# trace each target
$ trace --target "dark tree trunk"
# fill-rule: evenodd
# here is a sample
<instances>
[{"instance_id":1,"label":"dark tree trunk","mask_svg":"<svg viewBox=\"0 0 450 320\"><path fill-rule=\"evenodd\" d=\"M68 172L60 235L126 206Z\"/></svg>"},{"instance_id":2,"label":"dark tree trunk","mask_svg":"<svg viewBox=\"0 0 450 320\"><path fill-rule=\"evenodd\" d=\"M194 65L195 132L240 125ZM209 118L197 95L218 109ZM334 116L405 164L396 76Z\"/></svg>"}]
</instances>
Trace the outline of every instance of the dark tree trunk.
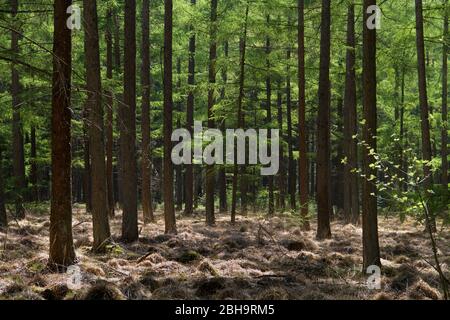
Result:
<instances>
[{"instance_id":1,"label":"dark tree trunk","mask_svg":"<svg viewBox=\"0 0 450 320\"><path fill-rule=\"evenodd\" d=\"M337 99L336 121L335 119L336 128L335 135L337 136L338 140L336 144L336 154L333 158L332 168L334 169L334 173L332 176L333 193L333 199L332 204L337 207L338 212L342 211L344 206L343 204L344 200L343 188L344 186L343 181L343 177L344 167L342 161L344 158L344 154L343 147L344 149L343 128L343 100L340 96Z\"/></svg>"},{"instance_id":2,"label":"dark tree trunk","mask_svg":"<svg viewBox=\"0 0 450 320\"><path fill-rule=\"evenodd\" d=\"M317 192L318 220L317 239L331 238L330 217L331 213L330 202L330 125L330 79L329 75L330 69L330 25L331 15L330 0L322 0L321 36L319 94L319 107L317 123Z\"/></svg>"},{"instance_id":3,"label":"dark tree trunk","mask_svg":"<svg viewBox=\"0 0 450 320\"><path fill-rule=\"evenodd\" d=\"M173 0L165 0L164 31L164 173L164 203L165 225L165 232L169 234L176 234L176 224L173 194L173 166L171 158L172 146L171 138L172 132L173 92L172 88L173 82L172 75L173 65L172 60L173 48L172 44L173 36Z\"/></svg>"},{"instance_id":4,"label":"dark tree trunk","mask_svg":"<svg viewBox=\"0 0 450 320\"><path fill-rule=\"evenodd\" d=\"M26 185L25 171L24 154L23 130L22 125L20 108L21 108L20 94L21 88L19 72L16 67L16 59L19 54L19 38L20 36L19 31L13 30L11 33L11 51L13 54L13 62L11 66L11 85L12 107L12 134L13 140L12 147L14 187L15 212L14 216L18 219L25 219L25 210L23 206L24 196ZM18 10L18 0L11 0L11 10L13 18L16 17ZM17 25L14 29L19 29Z\"/></svg>"},{"instance_id":5,"label":"dark tree trunk","mask_svg":"<svg viewBox=\"0 0 450 320\"><path fill-rule=\"evenodd\" d=\"M444 41L443 50L442 80L442 121L443 125L441 137L441 146L442 168L442 185L444 190L448 190L448 146L447 148L448 142L448 44L450 40L449 35L448 10L448 0L444 0L445 11L444 18L444 33L443 37ZM446 196L448 197L448 192L446 192Z\"/></svg>"},{"instance_id":6,"label":"dark tree trunk","mask_svg":"<svg viewBox=\"0 0 450 320\"><path fill-rule=\"evenodd\" d=\"M214 114L213 110L215 103L215 96L216 70L217 48L217 42L216 38L217 32L217 0L211 0L210 23L210 37L209 60L209 83L210 87L208 91L208 128L212 129L215 127ZM205 188L206 200L205 206L206 208L206 223L211 226L215 224L214 205L214 201L215 169L213 165L207 165L206 170Z\"/></svg>"},{"instance_id":7,"label":"dark tree trunk","mask_svg":"<svg viewBox=\"0 0 450 320\"><path fill-rule=\"evenodd\" d=\"M279 133L281 141L280 144L280 166L278 178L278 187L279 191L278 202L278 206L283 212L286 207L285 199L286 191L286 170L284 158L284 154L283 137L284 137L283 130L283 116L282 97L281 84L282 83L278 82L277 99L277 116Z\"/></svg>"},{"instance_id":8,"label":"dark tree trunk","mask_svg":"<svg viewBox=\"0 0 450 320\"><path fill-rule=\"evenodd\" d=\"M176 181L175 190L176 200L175 198L176 204L176 211L182 211L183 201L183 165L177 165L175 169ZM180 96L182 95L181 72L181 60L178 56L177 61L177 76L178 74L177 89ZM177 114L177 121L176 119L177 124L176 128L179 129L181 128L181 119L182 107L183 103L180 99L176 104Z\"/></svg>"},{"instance_id":9,"label":"dark tree trunk","mask_svg":"<svg viewBox=\"0 0 450 320\"><path fill-rule=\"evenodd\" d=\"M95 190L92 194L93 239L94 237L93 252L100 252L104 250L110 237L108 201L107 192L107 185L105 159L104 132L104 113L102 103L102 96L100 66L100 56L98 27L97 4L97 0L83 0L84 23L86 43L86 69L88 98L87 102L89 106L90 113L89 118L90 122L89 131L89 143L91 158L91 190Z\"/></svg>"},{"instance_id":10,"label":"dark tree trunk","mask_svg":"<svg viewBox=\"0 0 450 320\"><path fill-rule=\"evenodd\" d=\"M188 73L188 82L189 90L187 99L186 122L186 127L189 132L193 137L194 115L194 102L195 104L194 90L193 86L195 85L195 61L196 41L196 37L194 33L192 33L189 40L189 50ZM185 180L185 215L193 215L194 199L194 169L192 164L186 165ZM196 0L191 0L191 6L196 6ZM191 24L189 31L194 32L194 28ZM192 157L192 151L191 154Z\"/></svg>"},{"instance_id":11,"label":"dark tree trunk","mask_svg":"<svg viewBox=\"0 0 450 320\"><path fill-rule=\"evenodd\" d=\"M415 0L416 8L416 40L418 64L418 80L420 104L421 124L422 148L422 160L425 161L423 168L424 178L423 187L427 195L433 183L433 178L430 164L429 163L432 159L432 151L430 131L429 110L427 90L426 65L425 58L424 30L423 23L423 11L422 0ZM433 217L431 217L430 225L426 226L434 230L435 230L435 221Z\"/></svg>"},{"instance_id":12,"label":"dark tree trunk","mask_svg":"<svg viewBox=\"0 0 450 320\"><path fill-rule=\"evenodd\" d=\"M3 182L3 163L2 150L0 150L0 229L5 227L8 225L6 209L5 204L4 183Z\"/></svg>"},{"instance_id":13,"label":"dark tree trunk","mask_svg":"<svg viewBox=\"0 0 450 320\"><path fill-rule=\"evenodd\" d=\"M307 135L308 135L306 123L306 92L305 69L305 41L304 18L304 0L298 0L298 84L299 90L298 115L299 123L298 121L299 147L299 161L298 165L299 175L299 189L301 213L304 229L309 230L310 228L310 224L308 219L309 211L308 204L309 206L308 183L308 151L307 147L308 141Z\"/></svg>"},{"instance_id":14,"label":"dark tree trunk","mask_svg":"<svg viewBox=\"0 0 450 320\"><path fill-rule=\"evenodd\" d=\"M344 167L343 187L344 197L344 213L346 222L351 222L356 225L359 220L359 196L358 177L356 173L358 166L357 141L356 137L358 133L357 124L357 108L356 79L355 66L356 62L355 49L356 44L355 35L355 7L354 3L350 3L348 7L347 28L347 42L346 65L346 77L344 103L344 155L346 159Z\"/></svg>"},{"instance_id":15,"label":"dark tree trunk","mask_svg":"<svg viewBox=\"0 0 450 320\"><path fill-rule=\"evenodd\" d=\"M92 211L92 201L91 180L91 162L90 158L89 137L88 133L89 129L89 115L90 117L89 107L88 103L85 103L83 111L83 160L84 164L83 177L83 191L84 201L86 205L86 212L89 213Z\"/></svg>"},{"instance_id":16,"label":"dark tree trunk","mask_svg":"<svg viewBox=\"0 0 450 320\"><path fill-rule=\"evenodd\" d=\"M219 202L220 212L224 213L228 211L227 190L227 186L226 169L223 165L219 170L218 176L219 192ZM227 67L223 67L222 73L223 87L221 93L221 100L224 101L226 96L226 88L228 81ZM229 45L227 40L224 45L224 53L225 59L228 59L229 53ZM226 117L223 117L221 126L221 130L223 134L225 134L226 126Z\"/></svg>"},{"instance_id":17,"label":"dark tree trunk","mask_svg":"<svg viewBox=\"0 0 450 320\"><path fill-rule=\"evenodd\" d=\"M71 30L67 28L66 23L69 16L66 12L67 8L72 4L72 0L54 0L54 7L53 74L52 105L52 190L50 224L50 237L49 266L60 271L64 271L66 267L76 262L76 258L73 244L72 223L71 180L71 112L70 106L71 92Z\"/></svg>"},{"instance_id":18,"label":"dark tree trunk","mask_svg":"<svg viewBox=\"0 0 450 320\"><path fill-rule=\"evenodd\" d=\"M39 201L38 177L37 151L36 128L37 127L33 126L32 125L31 130L30 138L31 142L30 159L31 164L30 173L30 181L32 185L32 194L31 199L36 202Z\"/></svg>"},{"instance_id":19,"label":"dark tree trunk","mask_svg":"<svg viewBox=\"0 0 450 320\"><path fill-rule=\"evenodd\" d=\"M244 117L242 107L244 95L245 73L246 46L247 38L247 33L249 10L249 2L247 2L243 35L240 42L240 62L239 85L239 91L237 105L237 120L239 128L244 128ZM237 163L237 153L235 148L234 156L234 160L232 194L231 222L234 225L236 221L237 194L239 167ZM242 195L241 193L241 202L243 202ZM241 185L242 183L242 176L241 178ZM237 145L234 143L235 147ZM242 194L242 187L241 192Z\"/></svg>"},{"instance_id":20,"label":"dark tree trunk","mask_svg":"<svg viewBox=\"0 0 450 320\"><path fill-rule=\"evenodd\" d=\"M150 45L149 41L150 37L150 17L149 0L143 0L142 7L142 58L141 75L142 97L142 117L141 121L142 141L142 160L141 164L142 186L142 203L144 223L150 223L154 221L152 202L152 181L151 177L152 167L151 137L150 122L150 91L151 87L150 66Z\"/></svg>"},{"instance_id":21,"label":"dark tree trunk","mask_svg":"<svg viewBox=\"0 0 450 320\"><path fill-rule=\"evenodd\" d=\"M292 110L291 87L290 65L291 59L291 49L289 46L287 53L287 70L286 87L287 125L288 156L288 190L290 197L290 208L294 210L296 209L296 185L295 162L293 156L293 150L292 127ZM288 21L288 25L292 24L291 23L290 18Z\"/></svg>"},{"instance_id":22,"label":"dark tree trunk","mask_svg":"<svg viewBox=\"0 0 450 320\"><path fill-rule=\"evenodd\" d=\"M122 239L126 242L133 242L138 240L137 192L137 174L136 151L136 0L125 0L125 25L124 30L125 42L124 46L125 50L124 57L124 100L122 105L120 115L122 117L121 136L121 158L122 180L123 209L122 232Z\"/></svg>"},{"instance_id":23,"label":"dark tree trunk","mask_svg":"<svg viewBox=\"0 0 450 320\"><path fill-rule=\"evenodd\" d=\"M367 10L369 6L376 5L376 0L364 0L363 11L363 110L364 116L363 137L365 146L363 149L363 170L365 177L363 180L362 215L363 239L363 258L364 272L370 265L376 265L381 267L378 234L377 199L377 189L371 177L377 177L377 169L372 164L377 163L371 148L376 154L377 150L377 103L376 94L377 90L376 63L376 29L370 30L367 26L367 21L369 17Z\"/></svg>"},{"instance_id":24,"label":"dark tree trunk","mask_svg":"<svg viewBox=\"0 0 450 320\"><path fill-rule=\"evenodd\" d=\"M271 141L272 135L271 137L272 121L272 84L270 72L271 68L271 61L270 57L271 51L271 41L269 36L267 36L266 41L266 64L267 68L266 85L266 111L267 113L266 120L269 132L268 137L269 141ZM272 175L267 178L268 180L268 190L269 194L268 203L268 215L271 216L273 215L275 210L274 207L274 179ZM267 26L270 26L270 15L267 15Z\"/></svg>"},{"instance_id":25,"label":"dark tree trunk","mask_svg":"<svg viewBox=\"0 0 450 320\"><path fill-rule=\"evenodd\" d=\"M109 87L106 91L106 107L107 111L106 124L106 176L109 217L114 217L115 213L114 206L115 208L114 193L113 168L113 157L114 141L113 130L114 114L113 116L114 108L113 93ZM107 78L111 81L113 78L113 49L112 26L112 11L108 8L106 20L107 21L106 32L106 41L107 51L106 49Z\"/></svg>"}]
</instances>

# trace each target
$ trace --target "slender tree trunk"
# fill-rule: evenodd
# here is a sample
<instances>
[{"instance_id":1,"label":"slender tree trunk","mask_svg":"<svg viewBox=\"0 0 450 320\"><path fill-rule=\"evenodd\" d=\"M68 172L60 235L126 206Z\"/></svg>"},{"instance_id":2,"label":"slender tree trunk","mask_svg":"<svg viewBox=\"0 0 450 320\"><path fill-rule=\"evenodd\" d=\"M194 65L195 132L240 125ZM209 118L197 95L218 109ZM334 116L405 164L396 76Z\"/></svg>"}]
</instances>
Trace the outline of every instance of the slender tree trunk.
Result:
<instances>
[{"instance_id":1,"label":"slender tree trunk","mask_svg":"<svg viewBox=\"0 0 450 320\"><path fill-rule=\"evenodd\" d=\"M356 45L355 34L355 5L353 1L348 5L347 28L347 42L346 65L346 78L344 102L344 154L346 161L344 168L344 182L343 186L344 198L344 211L346 222L351 222L356 225L359 220L359 198L358 177L355 171L358 169L357 150L357 141L356 137L358 133L357 126L357 112L356 73L355 69L356 61L355 49Z\"/></svg>"},{"instance_id":2,"label":"slender tree trunk","mask_svg":"<svg viewBox=\"0 0 450 320\"><path fill-rule=\"evenodd\" d=\"M106 168L107 190L109 216L113 218L115 214L114 207L115 207L114 196L113 169L113 157L114 141L113 130L114 114L113 116L114 109L113 92L109 87L106 91L106 106L107 110L106 125ZM106 20L107 21L106 40L107 49L106 51L107 77L111 82L113 78L113 49L112 26L112 21L113 17L111 9L108 8Z\"/></svg>"},{"instance_id":3,"label":"slender tree trunk","mask_svg":"<svg viewBox=\"0 0 450 320\"><path fill-rule=\"evenodd\" d=\"M36 127L32 125L31 130L31 146L30 155L31 159L30 160L31 164L30 175L30 181L32 185L32 201L38 202L39 198L38 179L38 174L37 153L37 146L36 131Z\"/></svg>"},{"instance_id":4,"label":"slender tree trunk","mask_svg":"<svg viewBox=\"0 0 450 320\"><path fill-rule=\"evenodd\" d=\"M89 127L89 115L90 117L89 107L88 103L85 103L83 111L83 159L84 163L83 178L83 189L84 201L86 205L86 212L89 213L92 211L92 200L91 179L91 164L89 142L89 133L88 135Z\"/></svg>"},{"instance_id":5,"label":"slender tree trunk","mask_svg":"<svg viewBox=\"0 0 450 320\"><path fill-rule=\"evenodd\" d=\"M322 8L321 41L319 92L319 103L317 135L317 190L318 220L317 239L331 238L330 217L331 213L330 202L330 189L329 185L330 181L330 92L330 79L329 75L330 69L330 31L331 15L330 0L322 0Z\"/></svg>"},{"instance_id":6,"label":"slender tree trunk","mask_svg":"<svg viewBox=\"0 0 450 320\"><path fill-rule=\"evenodd\" d=\"M286 171L284 155L284 150L283 141L281 141L280 148L280 168L278 178L278 184L279 194L278 198L279 203L279 207L283 212L286 207L285 199L286 191ZM280 134L282 140L284 136L283 132L283 116L282 97L281 84L282 83L278 82L277 97L277 113L278 127Z\"/></svg>"},{"instance_id":7,"label":"slender tree trunk","mask_svg":"<svg viewBox=\"0 0 450 320\"><path fill-rule=\"evenodd\" d=\"M377 169L372 165L377 162L374 155L377 151L377 103L376 94L377 90L376 61L376 29L370 30L367 25L369 17L368 8L376 4L376 0L364 0L363 11L363 82L363 106L364 116L363 137L365 144L363 151L363 170L365 177L363 180L363 204L362 217L363 239L363 258L364 272L370 265L376 265L381 267L378 234L377 199L377 189L371 177L377 177Z\"/></svg>"},{"instance_id":8,"label":"slender tree trunk","mask_svg":"<svg viewBox=\"0 0 450 320\"><path fill-rule=\"evenodd\" d=\"M421 123L422 149L422 159L426 162L423 167L424 175L424 182L423 186L427 195L433 183L433 178L430 165L429 164L432 158L432 152L430 132L429 110L427 90L426 68L425 55L424 35L423 18L423 9L422 0L415 0L416 8L416 39L418 63L418 79L420 103ZM431 217L431 225L426 226L435 230L435 222L434 217Z\"/></svg>"},{"instance_id":9,"label":"slender tree trunk","mask_svg":"<svg viewBox=\"0 0 450 320\"><path fill-rule=\"evenodd\" d=\"M64 271L66 267L76 262L76 258L73 244L72 223L71 180L71 112L70 106L71 92L71 30L65 25L69 16L66 12L67 8L72 4L72 0L54 0L54 7L53 74L52 105L52 140L51 144L52 150L52 190L50 224L50 239L49 266L53 269Z\"/></svg>"},{"instance_id":10,"label":"slender tree trunk","mask_svg":"<svg viewBox=\"0 0 450 320\"><path fill-rule=\"evenodd\" d=\"M173 48L172 44L173 36L173 0L165 0L164 31L164 173L164 202L165 224L165 232L169 234L176 234L176 224L173 194L173 165L171 160L172 144L171 138L173 123L172 125L173 99L173 92L172 88L173 82L172 75L173 65L172 60Z\"/></svg>"},{"instance_id":11,"label":"slender tree trunk","mask_svg":"<svg viewBox=\"0 0 450 320\"><path fill-rule=\"evenodd\" d=\"M121 136L121 155L123 208L122 233L122 239L126 242L133 242L138 240L137 191L137 174L136 151L136 0L125 0L125 21L124 34L125 38L124 71L124 100L121 109L120 116L122 117Z\"/></svg>"},{"instance_id":12,"label":"slender tree trunk","mask_svg":"<svg viewBox=\"0 0 450 320\"><path fill-rule=\"evenodd\" d=\"M403 66L402 70L401 83L401 94L400 105L401 103L400 112L400 133L399 140L401 150L400 157L400 163L402 170L402 176L404 180L401 185L402 190L406 192L408 189L408 160L406 154L404 153L405 147L406 134L405 123L404 118L405 120L405 69Z\"/></svg>"},{"instance_id":13,"label":"slender tree trunk","mask_svg":"<svg viewBox=\"0 0 450 320\"><path fill-rule=\"evenodd\" d=\"M286 89L286 95L287 117L287 129L288 151L288 190L290 197L290 208L294 210L296 209L296 183L295 164L293 156L293 150L292 127L292 110L291 87L290 65L291 59L291 48L289 47L287 51L287 66ZM289 17L288 24L289 25L292 23Z\"/></svg>"},{"instance_id":14,"label":"slender tree trunk","mask_svg":"<svg viewBox=\"0 0 450 320\"><path fill-rule=\"evenodd\" d=\"M104 113L102 103L102 96L100 66L100 56L98 27L97 4L97 0L83 0L84 23L86 42L86 69L88 98L87 102L90 110L89 143L91 158L91 190L96 190L92 194L93 235L94 239L93 248L94 252L100 252L104 250L110 236L107 185L106 169L105 162L104 129Z\"/></svg>"},{"instance_id":15,"label":"slender tree trunk","mask_svg":"<svg viewBox=\"0 0 450 320\"><path fill-rule=\"evenodd\" d=\"M244 119L242 107L244 95L245 73L246 46L247 38L248 25L249 7L249 2L247 2L243 35L240 42L240 62L239 85L239 91L237 105L238 108L237 113L237 120L239 129L244 127ZM237 194L239 167L237 163L237 153L235 148L234 159L232 195L231 224L235 224L236 220ZM241 196L242 199L242 193Z\"/></svg>"},{"instance_id":16,"label":"slender tree trunk","mask_svg":"<svg viewBox=\"0 0 450 320\"><path fill-rule=\"evenodd\" d=\"M303 221L303 226L305 230L310 230L310 225L308 217L309 213L308 176L308 155L307 144L308 144L306 120L306 92L305 69L305 41L304 18L304 0L298 0L298 86L299 90L298 115L299 123L298 121L299 145L299 164L298 162L299 178L300 210Z\"/></svg>"},{"instance_id":17,"label":"slender tree trunk","mask_svg":"<svg viewBox=\"0 0 450 320\"><path fill-rule=\"evenodd\" d=\"M266 120L269 132L268 139L270 142L272 138L271 134L272 124L272 93L271 68L271 41L270 36L267 36L266 41L266 64L267 68L266 85L266 107L267 113ZM268 215L271 216L273 215L275 210L274 205L274 179L272 175L268 177L268 190L269 194L268 203ZM270 15L267 15L267 26L270 27Z\"/></svg>"},{"instance_id":18,"label":"slender tree trunk","mask_svg":"<svg viewBox=\"0 0 450 320\"><path fill-rule=\"evenodd\" d=\"M3 180L3 158L2 151L4 150L0 150L0 229L5 227L8 225L6 209L5 204L4 183Z\"/></svg>"},{"instance_id":19,"label":"slender tree trunk","mask_svg":"<svg viewBox=\"0 0 450 320\"><path fill-rule=\"evenodd\" d=\"M443 40L444 38L443 53L442 78L442 122L443 124L441 136L441 145L442 167L442 185L446 193L447 200L448 198L448 183L449 185L448 173L448 107L448 44L450 40L449 36L448 7L448 0L444 0L445 11L444 16L444 33Z\"/></svg>"},{"instance_id":20,"label":"slender tree trunk","mask_svg":"<svg viewBox=\"0 0 450 320\"><path fill-rule=\"evenodd\" d=\"M217 0L211 0L210 25L210 38L209 61L209 83L210 87L208 91L208 128L212 129L215 127L214 114L213 110L215 103L215 91L214 87L216 82L216 70L217 48L216 36L217 34ZM205 189L206 199L206 223L211 226L215 224L214 205L214 196L215 174L215 169L213 165L208 165L206 169Z\"/></svg>"},{"instance_id":21,"label":"slender tree trunk","mask_svg":"<svg viewBox=\"0 0 450 320\"><path fill-rule=\"evenodd\" d=\"M149 0L143 0L142 7L142 49L141 53L142 57L141 74L142 98L142 117L141 121L142 141L142 159L141 164L142 186L142 203L144 223L150 223L154 221L152 204L151 175L152 170L150 117L150 91L151 87L150 66L150 45L149 41L150 37L150 15Z\"/></svg>"},{"instance_id":22,"label":"slender tree trunk","mask_svg":"<svg viewBox=\"0 0 450 320\"><path fill-rule=\"evenodd\" d=\"M228 211L227 190L227 186L226 169L223 165L219 170L218 176L219 192L219 202L220 212L224 213ZM224 101L226 97L226 88L228 81L228 74L227 69L225 66L222 71L222 75L223 87L221 93L221 100ZM229 45L227 40L224 45L224 53L225 59L228 59L229 53ZM223 117L221 126L221 130L223 134L225 134L226 126L226 117ZM223 149L226 149L225 145Z\"/></svg>"},{"instance_id":23,"label":"slender tree trunk","mask_svg":"<svg viewBox=\"0 0 450 320\"><path fill-rule=\"evenodd\" d=\"M24 196L26 185L24 155L24 151L23 132L20 109L22 104L19 96L21 89L20 78L19 73L16 67L16 60L20 50L19 45L19 27L17 24L11 32L11 51L13 54L13 62L11 66L11 84L12 106L12 131L13 143L12 148L13 150L12 155L14 183L15 189L14 187L15 212L14 216L18 219L25 219L25 210L23 206ZM14 20L16 17L19 5L17 0L11 0L11 11Z\"/></svg>"},{"instance_id":24,"label":"slender tree trunk","mask_svg":"<svg viewBox=\"0 0 450 320\"><path fill-rule=\"evenodd\" d=\"M183 209L183 165L178 165L175 167L176 183L175 187L176 203L176 211L182 211ZM177 73L178 77L177 84L177 89L179 93L180 98L182 94L181 92L182 88L181 79L181 59L179 56L177 59ZM181 129L181 115L183 107L182 108L183 103L180 99L176 104L177 117L176 124L176 129Z\"/></svg>"},{"instance_id":25,"label":"slender tree trunk","mask_svg":"<svg viewBox=\"0 0 450 320\"><path fill-rule=\"evenodd\" d=\"M332 203L336 208L338 212L342 211L344 207L344 195L343 191L344 185L343 179L344 167L342 161L344 158L344 142L343 135L344 137L343 124L343 101L342 97L337 97L337 105L335 125L336 126L335 135L339 136L336 145L336 153L333 159L332 164L332 168L334 168L334 174L331 175L333 181L332 184L334 190L332 196L333 200Z\"/></svg>"}]
</instances>

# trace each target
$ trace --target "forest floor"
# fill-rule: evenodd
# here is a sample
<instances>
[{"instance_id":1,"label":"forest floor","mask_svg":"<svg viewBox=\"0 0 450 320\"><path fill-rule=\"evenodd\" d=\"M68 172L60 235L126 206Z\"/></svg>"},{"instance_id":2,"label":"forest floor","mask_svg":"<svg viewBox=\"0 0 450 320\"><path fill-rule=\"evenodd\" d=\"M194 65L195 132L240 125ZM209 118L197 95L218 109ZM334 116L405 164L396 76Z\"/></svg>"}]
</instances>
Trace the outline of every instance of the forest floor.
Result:
<instances>
[{"instance_id":1,"label":"forest floor","mask_svg":"<svg viewBox=\"0 0 450 320\"><path fill-rule=\"evenodd\" d=\"M239 218L235 226L230 225L228 216L219 214L216 227L206 227L200 214L192 218L178 217L178 236L164 236L164 223L160 212L157 224L140 226L140 241L129 245L121 244L118 238L121 228L120 216L110 222L115 243L109 247L109 254L99 255L91 254L92 235L91 220L81 207L74 211L74 239L80 270L79 282L73 281L74 275L50 273L47 269L49 220L47 212L29 213L26 221L11 221L7 234L0 232L0 299L248 299L252 300L291 299L317 300L330 299L441 299L438 274L428 262L432 262L432 252L430 242L422 227L410 221L402 223L396 218L380 218L380 240L383 268L381 290L369 290L366 284L368 275L361 273L362 261L361 228L336 222L332 224L333 236L330 240L316 241L314 231L304 232L300 227L297 218L286 215L268 219L257 214ZM437 238L443 268L448 275L450 263L450 232L448 228L439 231Z\"/></svg>"}]
</instances>

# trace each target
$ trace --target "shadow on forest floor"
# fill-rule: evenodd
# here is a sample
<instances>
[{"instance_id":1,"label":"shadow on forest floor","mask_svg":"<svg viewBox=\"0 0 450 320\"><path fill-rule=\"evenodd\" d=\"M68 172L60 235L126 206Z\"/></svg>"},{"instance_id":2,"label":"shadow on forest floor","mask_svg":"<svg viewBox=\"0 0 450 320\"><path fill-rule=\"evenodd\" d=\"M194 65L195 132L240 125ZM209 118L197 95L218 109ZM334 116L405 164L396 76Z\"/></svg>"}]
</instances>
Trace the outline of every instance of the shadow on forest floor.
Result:
<instances>
[{"instance_id":1,"label":"shadow on forest floor","mask_svg":"<svg viewBox=\"0 0 450 320\"><path fill-rule=\"evenodd\" d=\"M7 233L1 233L0 266L0 299L247 299L251 300L292 299L320 300L325 299L440 299L438 275L426 261L432 261L429 241L422 227L409 221L401 223L395 218L380 218L380 240L383 267L382 290L369 290L366 285L367 275L361 273L361 228L336 222L332 224L333 236L330 240L316 241L314 231L303 231L294 217L279 216L268 219L262 216L254 215L239 218L235 226L230 225L228 216L219 214L216 227L206 227L200 216L190 218L178 217L178 236L163 235L164 227L161 215L156 224L141 226L140 241L129 245L122 244L116 239L106 255L95 255L90 252L92 241L90 216L81 209L74 211L74 239L81 272L79 288L74 289L67 286L70 275L48 273L46 268L49 220L45 214L29 214L27 221L12 222ZM446 228L438 234L438 242L444 270L448 273L450 261L449 251L450 233ZM120 234L121 221L119 216L110 222L114 238Z\"/></svg>"}]
</instances>

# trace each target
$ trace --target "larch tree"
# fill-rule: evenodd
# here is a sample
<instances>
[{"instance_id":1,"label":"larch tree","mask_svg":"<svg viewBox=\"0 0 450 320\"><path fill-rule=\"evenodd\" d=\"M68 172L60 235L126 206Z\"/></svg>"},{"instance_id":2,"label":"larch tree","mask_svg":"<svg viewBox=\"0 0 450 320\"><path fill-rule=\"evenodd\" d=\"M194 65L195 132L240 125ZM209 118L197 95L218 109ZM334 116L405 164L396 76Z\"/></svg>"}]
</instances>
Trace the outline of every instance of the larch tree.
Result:
<instances>
[{"instance_id":1,"label":"larch tree","mask_svg":"<svg viewBox=\"0 0 450 320\"><path fill-rule=\"evenodd\" d=\"M151 87L150 66L150 25L150 15L149 0L143 0L142 5L142 46L141 53L142 57L141 72L142 100L142 114L141 118L142 144L142 158L141 163L142 187L142 204L144 223L149 223L154 221L152 203L151 180L152 175L151 146L150 115L150 91Z\"/></svg>"},{"instance_id":2,"label":"larch tree","mask_svg":"<svg viewBox=\"0 0 450 320\"><path fill-rule=\"evenodd\" d=\"M433 175L431 170L432 150L430 130L430 112L428 100L426 67L424 35L423 16L423 7L422 0L415 0L416 24L416 42L417 52L418 74L418 84L420 109L422 153L422 159L424 162L423 169L424 179L423 186L428 197L428 195L433 183ZM436 227L434 217L429 217L426 222L427 226L426 227L435 231Z\"/></svg>"},{"instance_id":3,"label":"larch tree","mask_svg":"<svg viewBox=\"0 0 450 320\"><path fill-rule=\"evenodd\" d=\"M442 185L444 189L448 189L449 180L448 177L448 109L448 59L449 43L450 39L449 34L449 13L448 0L444 0L444 10L443 43L443 51L442 74L442 122L441 145L442 169ZM447 200L448 198L448 191L447 193Z\"/></svg>"},{"instance_id":4,"label":"larch tree","mask_svg":"<svg viewBox=\"0 0 450 320\"><path fill-rule=\"evenodd\" d=\"M23 104L20 99L21 89L20 76L17 67L17 60L20 50L19 42L20 36L20 27L18 23L17 16L19 5L18 0L11 0L11 12L12 18L15 24L11 32L11 52L13 53L13 57L11 67L11 85L12 107L12 148L14 184L15 190L14 189L15 211L14 216L18 219L25 219L25 210L23 204L26 185L24 151L23 130L21 116L21 107Z\"/></svg>"},{"instance_id":5,"label":"larch tree","mask_svg":"<svg viewBox=\"0 0 450 320\"><path fill-rule=\"evenodd\" d=\"M173 78L172 74L173 66L172 56L173 52L173 0L165 0L164 27L164 117L164 170L163 174L164 184L164 204L165 230L166 234L174 234L177 232L175 214L173 188L173 164L171 159L172 147L172 143L171 139L173 126L172 122L173 116Z\"/></svg>"},{"instance_id":6,"label":"larch tree","mask_svg":"<svg viewBox=\"0 0 450 320\"><path fill-rule=\"evenodd\" d=\"M311 229L308 219L309 210L308 173L307 127L306 124L306 92L305 69L305 47L304 4L304 0L298 0L298 79L298 88L299 92L298 94L299 98L298 105L298 129L299 139L298 143L299 147L299 183L300 205L300 210L303 221L303 227L307 230Z\"/></svg>"},{"instance_id":7,"label":"larch tree","mask_svg":"<svg viewBox=\"0 0 450 320\"><path fill-rule=\"evenodd\" d=\"M124 100L120 106L121 110L120 115L122 119L120 144L121 154L122 185L123 205L122 230L122 239L126 242L133 242L138 240L137 191L137 174L136 151L136 0L125 0L125 18L124 35L125 39L124 46Z\"/></svg>"},{"instance_id":8,"label":"larch tree","mask_svg":"<svg viewBox=\"0 0 450 320\"><path fill-rule=\"evenodd\" d=\"M330 198L330 113L331 87L330 80L330 50L331 32L330 28L331 22L331 11L330 0L322 0L321 29L320 62L319 93L318 91L319 101L319 106L317 122L317 200L318 218L317 239L324 239L331 237L330 217L331 215Z\"/></svg>"},{"instance_id":9,"label":"larch tree","mask_svg":"<svg viewBox=\"0 0 450 320\"><path fill-rule=\"evenodd\" d=\"M95 190L92 195L93 238L94 236L93 251L98 252L104 250L110 237L107 185L104 136L104 112L102 102L102 96L100 66L100 55L98 25L97 4L97 0L84 0L83 3L84 8L83 12L84 16L85 44L86 73L87 101L89 111L89 137L91 161L91 190Z\"/></svg>"},{"instance_id":10,"label":"larch tree","mask_svg":"<svg viewBox=\"0 0 450 320\"><path fill-rule=\"evenodd\" d=\"M106 97L105 101L106 111L105 129L106 145L106 171L107 193L109 213L110 217L114 217L115 213L114 186L113 171L114 170L113 166L114 158L113 160L114 146L114 129L113 125L114 121L114 98L112 89L108 88L105 92ZM106 16L106 33L105 37L106 43L106 76L109 81L113 81L113 37L112 33L113 19L113 14L112 9L108 9Z\"/></svg>"},{"instance_id":11,"label":"larch tree","mask_svg":"<svg viewBox=\"0 0 450 320\"><path fill-rule=\"evenodd\" d=\"M363 138L364 142L363 153L363 172L364 176L363 183L362 208L363 248L363 260L364 270L373 265L381 266L378 233L378 227L377 188L372 178L377 176L376 160L375 155L377 151L377 103L376 46L376 29L372 27L368 24L369 18L370 7L376 5L376 0L364 0L363 11L363 98Z\"/></svg>"},{"instance_id":12,"label":"larch tree","mask_svg":"<svg viewBox=\"0 0 450 320\"><path fill-rule=\"evenodd\" d=\"M73 243L72 224L71 173L71 69L71 52L72 48L71 31L66 24L68 17L67 10L72 4L72 0L54 0L54 27L53 50L52 113L52 133L51 148L52 174L51 179L52 185L50 223L50 237L49 266L53 269L64 271L66 267L76 262L76 257Z\"/></svg>"},{"instance_id":13,"label":"larch tree","mask_svg":"<svg viewBox=\"0 0 450 320\"><path fill-rule=\"evenodd\" d=\"M345 158L343 182L344 204L344 214L347 223L357 224L359 219L359 198L358 177L356 173L358 168L357 129L357 104L356 81L356 61L355 18L355 4L352 2L348 4L347 25L347 39L346 62L346 73L343 116L344 118L344 156Z\"/></svg>"},{"instance_id":14,"label":"larch tree","mask_svg":"<svg viewBox=\"0 0 450 320\"><path fill-rule=\"evenodd\" d=\"M217 47L217 12L218 0L211 0L210 23L210 38L209 61L209 79L208 100L208 128L213 129L215 126L214 115L215 95L216 73ZM205 199L206 219L206 223L211 226L215 224L214 192L215 186L215 169L213 165L208 165L206 169L205 189L206 201Z\"/></svg>"}]
</instances>

